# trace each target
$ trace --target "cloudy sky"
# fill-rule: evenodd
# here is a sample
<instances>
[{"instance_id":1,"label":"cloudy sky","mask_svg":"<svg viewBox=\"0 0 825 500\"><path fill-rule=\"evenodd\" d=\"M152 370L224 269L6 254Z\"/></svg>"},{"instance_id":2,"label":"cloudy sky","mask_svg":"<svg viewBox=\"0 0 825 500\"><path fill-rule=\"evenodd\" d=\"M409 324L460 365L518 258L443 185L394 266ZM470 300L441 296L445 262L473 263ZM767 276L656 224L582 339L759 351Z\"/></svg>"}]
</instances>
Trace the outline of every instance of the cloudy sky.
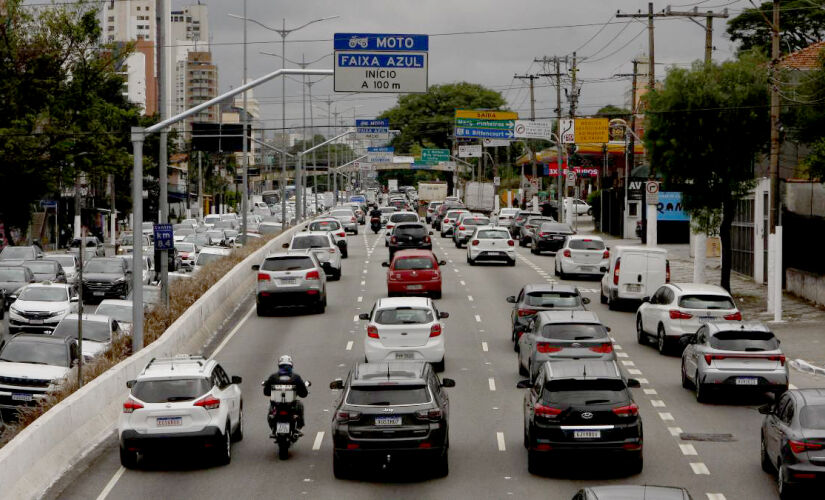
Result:
<instances>
[{"instance_id":1,"label":"cloudy sky","mask_svg":"<svg viewBox=\"0 0 825 500\"><path fill-rule=\"evenodd\" d=\"M631 59L648 54L646 19L615 19L616 12L631 13L647 10L647 1L632 0L247 0L247 16L264 24L279 27L285 17L287 29L311 20L336 15L340 18L316 23L288 36L286 54L289 59L312 61L329 54L311 68L332 68L332 35L337 32L413 33L430 34L429 65L429 84L468 81L501 91L511 108L525 117L529 115L529 95L526 81L513 79L514 74L547 72L534 58L557 55L571 57L576 50L580 63L578 77L582 83L579 114L593 113L605 104L625 105L631 80L612 75L632 72ZM227 14L242 14L243 0L200 0L209 7L213 58L218 64L221 92L239 84L242 78L243 22ZM661 76L670 65L687 65L704 56L704 29L687 19L659 18L655 22L656 73ZM370 119L397 101L393 94L335 94L331 76L313 85L315 124L327 124L326 98L335 100L330 108L351 124L353 117ZM248 26L248 75L253 79L281 66L279 58L261 54L261 51L281 53L280 36L250 22ZM280 127L280 83L270 82L253 91L260 104L265 128ZM744 0L674 0L673 10L728 10L732 17L751 4ZM554 115L555 90L545 78L536 81L536 114L538 118ZM298 126L301 121L301 83L287 81L287 125ZM714 60L730 59L735 47L725 35L725 19L714 20ZM653 9L660 12L669 4L656 1ZM193 1L173 0L176 9ZM564 111L569 108L562 94ZM569 89L569 78L562 84Z\"/></svg>"}]
</instances>

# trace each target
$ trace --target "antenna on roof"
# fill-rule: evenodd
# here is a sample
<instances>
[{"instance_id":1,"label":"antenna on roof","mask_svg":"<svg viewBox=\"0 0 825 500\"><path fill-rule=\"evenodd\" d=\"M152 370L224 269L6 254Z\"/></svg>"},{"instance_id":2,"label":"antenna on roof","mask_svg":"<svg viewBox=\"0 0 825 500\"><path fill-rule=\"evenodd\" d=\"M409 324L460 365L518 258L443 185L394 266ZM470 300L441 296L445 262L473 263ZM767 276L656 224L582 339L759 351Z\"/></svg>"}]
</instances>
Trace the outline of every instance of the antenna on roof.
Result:
<instances>
[{"instance_id":1,"label":"antenna on roof","mask_svg":"<svg viewBox=\"0 0 825 500\"><path fill-rule=\"evenodd\" d=\"M585 378L587 377L586 368L586 364L581 365L583 366L583 377Z\"/></svg>"},{"instance_id":2,"label":"antenna on roof","mask_svg":"<svg viewBox=\"0 0 825 500\"><path fill-rule=\"evenodd\" d=\"M387 364L387 379L389 382L390 378L390 367L388 362Z\"/></svg>"}]
</instances>

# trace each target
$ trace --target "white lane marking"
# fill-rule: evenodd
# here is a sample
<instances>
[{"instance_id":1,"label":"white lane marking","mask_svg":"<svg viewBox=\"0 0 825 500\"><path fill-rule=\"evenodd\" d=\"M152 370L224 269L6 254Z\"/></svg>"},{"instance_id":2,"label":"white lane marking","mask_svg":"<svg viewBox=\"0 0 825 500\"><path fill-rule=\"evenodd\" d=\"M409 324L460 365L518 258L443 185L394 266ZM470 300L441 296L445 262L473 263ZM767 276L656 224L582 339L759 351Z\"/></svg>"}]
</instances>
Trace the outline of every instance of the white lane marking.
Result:
<instances>
[{"instance_id":1,"label":"white lane marking","mask_svg":"<svg viewBox=\"0 0 825 500\"><path fill-rule=\"evenodd\" d=\"M366 282L367 281L363 280L361 282L361 286L365 286Z\"/></svg>"},{"instance_id":2,"label":"white lane marking","mask_svg":"<svg viewBox=\"0 0 825 500\"><path fill-rule=\"evenodd\" d=\"M359 316L357 315L355 315L353 319L354 322L358 322L359 320Z\"/></svg>"},{"instance_id":3,"label":"white lane marking","mask_svg":"<svg viewBox=\"0 0 825 500\"><path fill-rule=\"evenodd\" d=\"M482 349L484 352L488 352L488 346L487 342L481 342Z\"/></svg>"},{"instance_id":4,"label":"white lane marking","mask_svg":"<svg viewBox=\"0 0 825 500\"><path fill-rule=\"evenodd\" d=\"M614 344L614 349L619 350L623 350L622 346L618 344Z\"/></svg>"},{"instance_id":5,"label":"white lane marking","mask_svg":"<svg viewBox=\"0 0 825 500\"><path fill-rule=\"evenodd\" d=\"M659 407L659 408L667 406L663 400L651 400L651 403L653 407Z\"/></svg>"},{"instance_id":6,"label":"white lane marking","mask_svg":"<svg viewBox=\"0 0 825 500\"><path fill-rule=\"evenodd\" d=\"M496 389L494 378L490 377L488 380L489 390L491 391L495 391Z\"/></svg>"},{"instance_id":7,"label":"white lane marking","mask_svg":"<svg viewBox=\"0 0 825 500\"><path fill-rule=\"evenodd\" d=\"M639 370L634 368L631 368L627 370L629 374L634 375L640 375L643 373ZM641 380L640 383L642 383Z\"/></svg>"},{"instance_id":8,"label":"white lane marking","mask_svg":"<svg viewBox=\"0 0 825 500\"><path fill-rule=\"evenodd\" d=\"M647 384L649 383L647 378L639 378L638 380L642 385Z\"/></svg>"},{"instance_id":9,"label":"white lane marking","mask_svg":"<svg viewBox=\"0 0 825 500\"><path fill-rule=\"evenodd\" d=\"M312 447L312 450L319 450L321 446L325 432L323 431L318 431Z\"/></svg>"},{"instance_id":10,"label":"white lane marking","mask_svg":"<svg viewBox=\"0 0 825 500\"><path fill-rule=\"evenodd\" d=\"M210 357L210 359L214 358L228 343L237 332L241 328L255 310L257 308L253 305L247 313L243 317L238 323L227 335L224 339L219 345L213 352Z\"/></svg>"},{"instance_id":11,"label":"white lane marking","mask_svg":"<svg viewBox=\"0 0 825 500\"><path fill-rule=\"evenodd\" d=\"M474 302L473 296L471 295L466 296L468 297L468 301L472 302L473 300Z\"/></svg>"},{"instance_id":12,"label":"white lane marking","mask_svg":"<svg viewBox=\"0 0 825 500\"><path fill-rule=\"evenodd\" d=\"M698 455L698 454L695 448L692 444L679 444L680 449L684 456L693 456Z\"/></svg>"},{"instance_id":13,"label":"white lane marking","mask_svg":"<svg viewBox=\"0 0 825 500\"><path fill-rule=\"evenodd\" d=\"M658 414L663 421L673 421L675 420L671 413L667 412L659 412Z\"/></svg>"},{"instance_id":14,"label":"white lane marking","mask_svg":"<svg viewBox=\"0 0 825 500\"><path fill-rule=\"evenodd\" d=\"M631 360L622 360L622 364L625 366L635 366L635 363Z\"/></svg>"},{"instance_id":15,"label":"white lane marking","mask_svg":"<svg viewBox=\"0 0 825 500\"><path fill-rule=\"evenodd\" d=\"M367 272L367 269L364 269L363 272L365 274L367 274L368 270Z\"/></svg>"},{"instance_id":16,"label":"white lane marking","mask_svg":"<svg viewBox=\"0 0 825 500\"><path fill-rule=\"evenodd\" d=\"M689 463L694 473L698 475L710 475L710 472L705 464L701 462L695 463Z\"/></svg>"},{"instance_id":17,"label":"white lane marking","mask_svg":"<svg viewBox=\"0 0 825 500\"><path fill-rule=\"evenodd\" d=\"M346 350L348 351L352 350L352 349L354 342L352 341L348 341L346 346Z\"/></svg>"},{"instance_id":18,"label":"white lane marking","mask_svg":"<svg viewBox=\"0 0 825 500\"><path fill-rule=\"evenodd\" d=\"M369 264L370 261L369 260L365 260L364 264L365 262L365 264Z\"/></svg>"},{"instance_id":19,"label":"white lane marking","mask_svg":"<svg viewBox=\"0 0 825 500\"><path fill-rule=\"evenodd\" d=\"M452 270L457 273L459 272L459 270L455 268Z\"/></svg>"},{"instance_id":20,"label":"white lane marking","mask_svg":"<svg viewBox=\"0 0 825 500\"><path fill-rule=\"evenodd\" d=\"M479 315L475 315L475 321L480 323L481 321L481 317Z\"/></svg>"},{"instance_id":21,"label":"white lane marking","mask_svg":"<svg viewBox=\"0 0 825 500\"><path fill-rule=\"evenodd\" d=\"M104 500L109 494L125 471L126 469L121 466L115 473L106 485L97 498L97 500Z\"/></svg>"},{"instance_id":22,"label":"white lane marking","mask_svg":"<svg viewBox=\"0 0 825 500\"><path fill-rule=\"evenodd\" d=\"M502 432L497 432L496 434L497 440L498 450L504 452L502 451L506 451L506 449L504 437L504 433Z\"/></svg>"},{"instance_id":23,"label":"white lane marking","mask_svg":"<svg viewBox=\"0 0 825 500\"><path fill-rule=\"evenodd\" d=\"M724 494L720 493L706 493L707 499L710 500L726 500L726 498Z\"/></svg>"},{"instance_id":24,"label":"white lane marking","mask_svg":"<svg viewBox=\"0 0 825 500\"><path fill-rule=\"evenodd\" d=\"M668 427L668 430L672 436L677 437L679 437L682 433L682 429L679 427Z\"/></svg>"},{"instance_id":25,"label":"white lane marking","mask_svg":"<svg viewBox=\"0 0 825 500\"><path fill-rule=\"evenodd\" d=\"M466 285L465 281L461 280L460 283L462 286L466 286Z\"/></svg>"},{"instance_id":26,"label":"white lane marking","mask_svg":"<svg viewBox=\"0 0 825 500\"><path fill-rule=\"evenodd\" d=\"M657 393L656 389L650 388L644 388L643 390L646 395L657 395Z\"/></svg>"},{"instance_id":27,"label":"white lane marking","mask_svg":"<svg viewBox=\"0 0 825 500\"><path fill-rule=\"evenodd\" d=\"M793 384L789 384L789 386L788 386L790 390L796 390L797 388L798 387ZM707 495L711 495L710 493Z\"/></svg>"},{"instance_id":28,"label":"white lane marking","mask_svg":"<svg viewBox=\"0 0 825 500\"><path fill-rule=\"evenodd\" d=\"M616 355L617 357L622 358L627 358L630 356L625 352L617 352Z\"/></svg>"},{"instance_id":29,"label":"white lane marking","mask_svg":"<svg viewBox=\"0 0 825 500\"><path fill-rule=\"evenodd\" d=\"M357 299L357 302L361 303L363 300L363 296L359 296Z\"/></svg>"}]
</instances>

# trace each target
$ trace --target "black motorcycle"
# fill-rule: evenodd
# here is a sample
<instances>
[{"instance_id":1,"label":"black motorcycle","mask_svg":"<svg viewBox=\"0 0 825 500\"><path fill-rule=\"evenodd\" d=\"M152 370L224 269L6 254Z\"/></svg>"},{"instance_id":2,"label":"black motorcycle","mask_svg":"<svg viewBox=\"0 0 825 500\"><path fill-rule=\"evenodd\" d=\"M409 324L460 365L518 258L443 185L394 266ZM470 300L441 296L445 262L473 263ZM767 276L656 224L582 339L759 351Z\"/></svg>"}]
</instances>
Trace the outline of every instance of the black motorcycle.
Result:
<instances>
[{"instance_id":1,"label":"black motorcycle","mask_svg":"<svg viewBox=\"0 0 825 500\"><path fill-rule=\"evenodd\" d=\"M381 224L380 217L372 217L370 220L371 228L376 234L380 231L381 228Z\"/></svg>"},{"instance_id":2,"label":"black motorcycle","mask_svg":"<svg viewBox=\"0 0 825 500\"><path fill-rule=\"evenodd\" d=\"M271 430L271 438L277 443L279 459L284 460L288 459L288 451L291 445L296 442L302 434L297 428L298 416L297 408L299 403L295 385L290 383L280 384L275 383L271 388L268 422ZM307 388L312 384L308 381L304 381Z\"/></svg>"}]
</instances>

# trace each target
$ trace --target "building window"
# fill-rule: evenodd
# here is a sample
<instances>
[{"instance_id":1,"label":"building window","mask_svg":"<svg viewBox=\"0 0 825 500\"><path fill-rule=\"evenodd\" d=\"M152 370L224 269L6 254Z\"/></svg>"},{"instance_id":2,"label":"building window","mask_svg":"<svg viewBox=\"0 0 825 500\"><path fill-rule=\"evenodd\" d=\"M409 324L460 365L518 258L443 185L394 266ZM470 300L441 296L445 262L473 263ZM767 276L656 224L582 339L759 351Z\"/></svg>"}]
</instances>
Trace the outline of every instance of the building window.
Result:
<instances>
[{"instance_id":1,"label":"building window","mask_svg":"<svg viewBox=\"0 0 825 500\"><path fill-rule=\"evenodd\" d=\"M638 217L638 204L634 202L632 202L628 204L629 211L628 209L628 216L633 217Z\"/></svg>"},{"instance_id":2,"label":"building window","mask_svg":"<svg viewBox=\"0 0 825 500\"><path fill-rule=\"evenodd\" d=\"M140 11L141 9L140 5L139 7L138 5L136 8L137 11Z\"/></svg>"},{"instance_id":3,"label":"building window","mask_svg":"<svg viewBox=\"0 0 825 500\"><path fill-rule=\"evenodd\" d=\"M108 18L108 22L114 22L114 16L109 16Z\"/></svg>"}]
</instances>

